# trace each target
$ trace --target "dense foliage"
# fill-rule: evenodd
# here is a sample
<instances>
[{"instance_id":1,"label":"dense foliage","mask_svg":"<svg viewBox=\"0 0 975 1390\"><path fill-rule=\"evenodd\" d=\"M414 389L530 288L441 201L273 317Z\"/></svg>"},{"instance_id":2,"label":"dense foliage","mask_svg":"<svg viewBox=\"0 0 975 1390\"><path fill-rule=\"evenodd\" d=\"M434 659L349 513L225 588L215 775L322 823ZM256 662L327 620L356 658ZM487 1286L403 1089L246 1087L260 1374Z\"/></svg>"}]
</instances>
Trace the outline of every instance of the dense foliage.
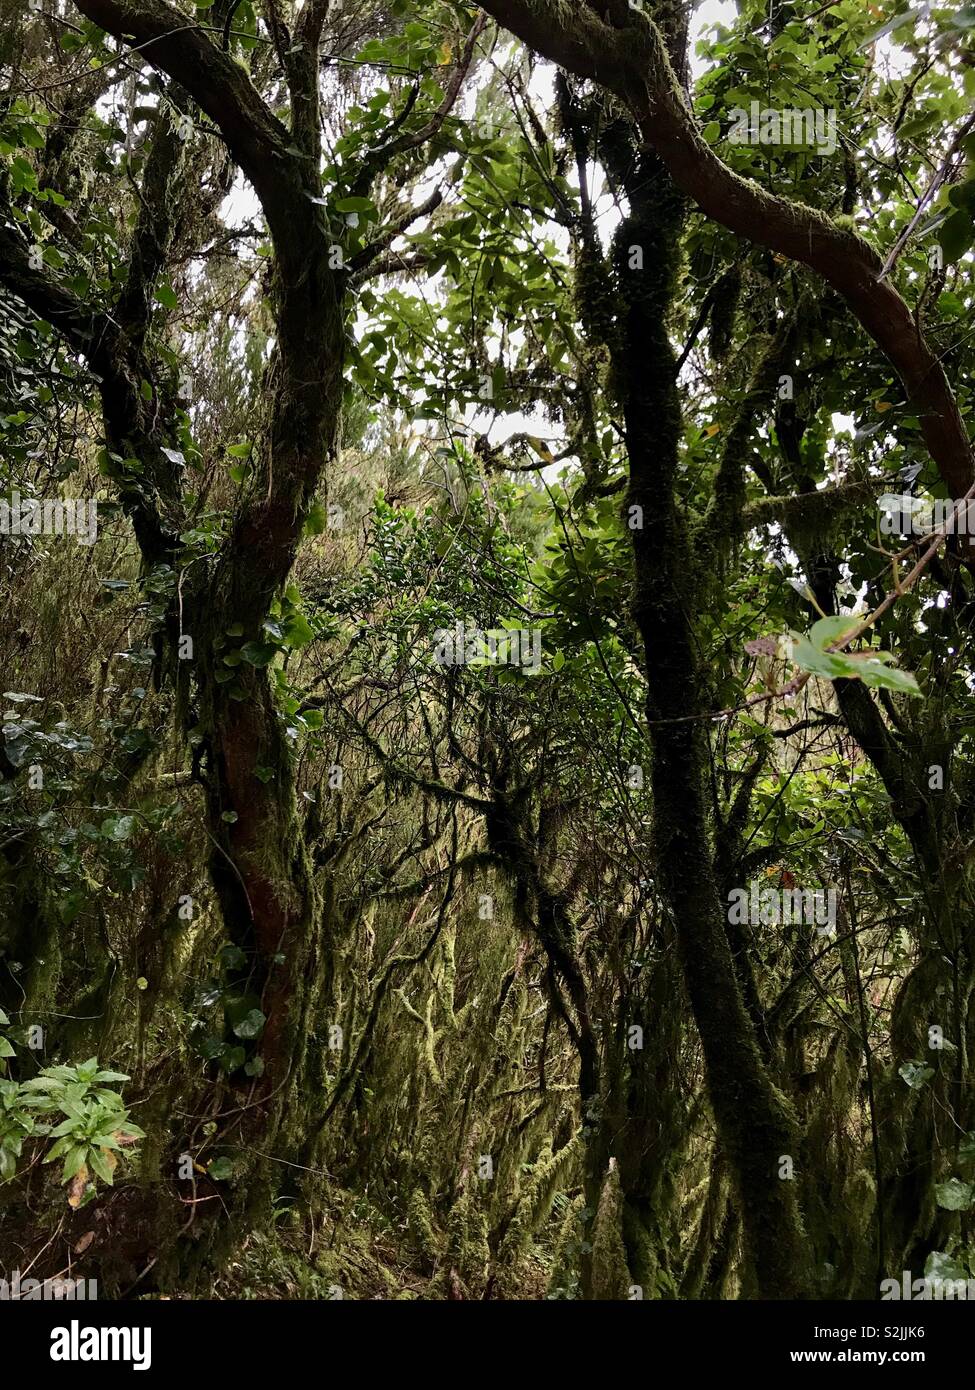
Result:
<instances>
[{"instance_id":1,"label":"dense foliage","mask_svg":"<svg viewBox=\"0 0 975 1390\"><path fill-rule=\"evenodd\" d=\"M97 1278L104 1295L558 1299L875 1298L888 1277L975 1278L975 714L975 555L967 531L975 225L975 11L955 3L629 0L361 0L0 0L0 1268Z\"/></svg>"}]
</instances>

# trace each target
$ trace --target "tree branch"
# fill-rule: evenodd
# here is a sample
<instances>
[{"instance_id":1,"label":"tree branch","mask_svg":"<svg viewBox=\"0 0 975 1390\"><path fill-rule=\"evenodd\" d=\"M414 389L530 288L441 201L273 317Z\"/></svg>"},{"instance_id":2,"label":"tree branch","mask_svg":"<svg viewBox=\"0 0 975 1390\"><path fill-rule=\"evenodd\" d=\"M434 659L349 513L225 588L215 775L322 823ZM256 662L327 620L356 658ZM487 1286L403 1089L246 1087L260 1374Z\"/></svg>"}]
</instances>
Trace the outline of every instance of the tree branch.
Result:
<instances>
[{"instance_id":1,"label":"tree branch","mask_svg":"<svg viewBox=\"0 0 975 1390\"><path fill-rule=\"evenodd\" d=\"M656 151L676 184L693 199L706 215L743 237L811 267L842 295L865 330L891 360L919 417L926 444L952 497L966 494L974 477L971 445L947 377L900 294L881 277L881 260L867 243L820 212L769 193L733 172L702 138L659 31L646 13L630 10L626 27L616 28L599 20L592 12L554 0L483 0L482 8L539 53L578 75L598 82L626 102L647 144Z\"/></svg>"},{"instance_id":2,"label":"tree branch","mask_svg":"<svg viewBox=\"0 0 975 1390\"><path fill-rule=\"evenodd\" d=\"M219 128L233 156L257 192L273 234L283 251L295 241L296 228L308 224L313 208L307 196L318 173L296 149L287 128L272 114L241 66L209 39L204 31L162 0L75 0L81 12L120 41L131 41L147 60L179 83Z\"/></svg>"}]
</instances>

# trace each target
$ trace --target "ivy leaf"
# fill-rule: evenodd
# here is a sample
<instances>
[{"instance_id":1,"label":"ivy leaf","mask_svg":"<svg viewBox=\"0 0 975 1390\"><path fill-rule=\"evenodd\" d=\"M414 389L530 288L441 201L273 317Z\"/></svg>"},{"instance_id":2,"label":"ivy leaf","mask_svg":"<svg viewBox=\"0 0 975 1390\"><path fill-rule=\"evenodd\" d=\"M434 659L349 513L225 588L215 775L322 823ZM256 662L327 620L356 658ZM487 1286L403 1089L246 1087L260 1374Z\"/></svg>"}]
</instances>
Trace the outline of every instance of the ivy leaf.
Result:
<instances>
[{"instance_id":1,"label":"ivy leaf","mask_svg":"<svg viewBox=\"0 0 975 1390\"><path fill-rule=\"evenodd\" d=\"M274 645L250 641L241 648L240 655L243 661L256 668L266 667L274 658L279 649Z\"/></svg>"},{"instance_id":2,"label":"ivy leaf","mask_svg":"<svg viewBox=\"0 0 975 1390\"><path fill-rule=\"evenodd\" d=\"M299 613L293 613L286 619L284 640L289 647L293 649L301 648L314 640L315 633L305 617Z\"/></svg>"},{"instance_id":3,"label":"ivy leaf","mask_svg":"<svg viewBox=\"0 0 975 1390\"><path fill-rule=\"evenodd\" d=\"M130 839L137 829L137 822L135 817L130 815L125 815L117 817L111 817L104 820L100 828L100 834L104 838L120 843Z\"/></svg>"},{"instance_id":4,"label":"ivy leaf","mask_svg":"<svg viewBox=\"0 0 975 1390\"><path fill-rule=\"evenodd\" d=\"M945 1281L962 1279L967 1280L968 1272L962 1264L954 1257L945 1252L939 1251L932 1251L927 1258L924 1269L925 1278L932 1281L936 1279Z\"/></svg>"},{"instance_id":5,"label":"ivy leaf","mask_svg":"<svg viewBox=\"0 0 975 1390\"><path fill-rule=\"evenodd\" d=\"M900 1067L898 1073L908 1086L913 1090L920 1090L934 1074L934 1069L919 1063L911 1061L904 1064Z\"/></svg>"},{"instance_id":6,"label":"ivy leaf","mask_svg":"<svg viewBox=\"0 0 975 1390\"><path fill-rule=\"evenodd\" d=\"M227 971L243 970L247 964L247 957L243 950L231 943L221 948L220 959L222 968Z\"/></svg>"},{"instance_id":7,"label":"ivy leaf","mask_svg":"<svg viewBox=\"0 0 975 1390\"><path fill-rule=\"evenodd\" d=\"M260 1009L252 1008L240 1019L233 1026L233 1032L239 1038L247 1040L257 1038L263 1029L267 1018Z\"/></svg>"},{"instance_id":8,"label":"ivy leaf","mask_svg":"<svg viewBox=\"0 0 975 1390\"><path fill-rule=\"evenodd\" d=\"M955 1177L935 1185L935 1193L938 1206L943 1209L955 1211L967 1210L972 1206L975 1193L975 1185L960 1180Z\"/></svg>"}]
</instances>

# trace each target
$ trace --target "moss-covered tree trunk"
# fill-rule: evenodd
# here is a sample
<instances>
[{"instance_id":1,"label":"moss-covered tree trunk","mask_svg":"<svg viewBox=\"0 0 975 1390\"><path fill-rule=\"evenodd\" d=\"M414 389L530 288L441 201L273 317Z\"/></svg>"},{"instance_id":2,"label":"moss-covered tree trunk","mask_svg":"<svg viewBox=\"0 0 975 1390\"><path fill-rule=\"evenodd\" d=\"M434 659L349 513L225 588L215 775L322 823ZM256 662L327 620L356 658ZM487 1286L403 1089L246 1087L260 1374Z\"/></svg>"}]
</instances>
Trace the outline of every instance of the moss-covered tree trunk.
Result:
<instances>
[{"instance_id":1,"label":"moss-covered tree trunk","mask_svg":"<svg viewBox=\"0 0 975 1390\"><path fill-rule=\"evenodd\" d=\"M764 1298L794 1298L809 1294L808 1249L794 1183L781 1177L784 1157L796 1158L799 1140L795 1116L767 1072L734 967L715 874L709 806L707 684L697 653L694 563L676 483L681 422L675 363L667 332L668 313L677 281L684 202L660 162L646 154L634 162L628 184L631 212L616 235L615 254L621 306L620 334L613 357L616 390L623 404L630 472L627 512L633 540L636 584L633 612L645 649L655 831L660 892L673 918L688 994L704 1050L709 1094L721 1141L737 1191L755 1293Z\"/></svg>"}]
</instances>

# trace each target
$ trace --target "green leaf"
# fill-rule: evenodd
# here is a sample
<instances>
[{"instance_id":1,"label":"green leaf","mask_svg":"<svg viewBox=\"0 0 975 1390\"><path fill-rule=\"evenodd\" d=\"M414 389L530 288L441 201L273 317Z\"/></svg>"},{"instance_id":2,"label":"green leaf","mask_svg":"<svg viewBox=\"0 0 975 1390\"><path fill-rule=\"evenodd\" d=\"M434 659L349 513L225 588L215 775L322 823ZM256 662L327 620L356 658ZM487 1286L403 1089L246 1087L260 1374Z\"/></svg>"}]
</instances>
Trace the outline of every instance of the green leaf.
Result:
<instances>
[{"instance_id":1,"label":"green leaf","mask_svg":"<svg viewBox=\"0 0 975 1390\"><path fill-rule=\"evenodd\" d=\"M284 639L288 647L295 649L305 646L314 639L314 631L303 615L299 613L290 614L285 624L285 635Z\"/></svg>"},{"instance_id":2,"label":"green leaf","mask_svg":"<svg viewBox=\"0 0 975 1390\"><path fill-rule=\"evenodd\" d=\"M910 673L888 664L882 658L890 656L886 653L877 653L864 660L857 662L856 674L867 686L887 688L896 692L918 697L922 696L922 692L915 677Z\"/></svg>"},{"instance_id":3,"label":"green leaf","mask_svg":"<svg viewBox=\"0 0 975 1390\"><path fill-rule=\"evenodd\" d=\"M934 1074L934 1069L912 1061L904 1064L899 1068L898 1074L912 1090L920 1090Z\"/></svg>"},{"instance_id":4,"label":"green leaf","mask_svg":"<svg viewBox=\"0 0 975 1390\"><path fill-rule=\"evenodd\" d=\"M155 294L156 301L168 309L175 310L178 306L178 299L171 285L167 282L163 282L157 288Z\"/></svg>"},{"instance_id":5,"label":"green leaf","mask_svg":"<svg viewBox=\"0 0 975 1390\"><path fill-rule=\"evenodd\" d=\"M62 1182L66 1183L79 1174L82 1168L86 1166L86 1160L88 1156L88 1146L84 1143L68 1149L62 1171Z\"/></svg>"},{"instance_id":6,"label":"green leaf","mask_svg":"<svg viewBox=\"0 0 975 1390\"><path fill-rule=\"evenodd\" d=\"M107 1185L112 1186L114 1182L114 1174L112 1166L109 1162L105 1150L97 1146L91 1146L88 1151L88 1157L91 1168Z\"/></svg>"},{"instance_id":7,"label":"green leaf","mask_svg":"<svg viewBox=\"0 0 975 1390\"><path fill-rule=\"evenodd\" d=\"M121 843L132 837L137 828L137 821L135 817L130 815L124 815L119 817L108 818L102 822L100 833L104 838Z\"/></svg>"},{"instance_id":8,"label":"green leaf","mask_svg":"<svg viewBox=\"0 0 975 1390\"><path fill-rule=\"evenodd\" d=\"M252 1008L244 1016L233 1025L233 1031L236 1036L243 1039L253 1039L258 1037L263 1029L267 1018L260 1009Z\"/></svg>"},{"instance_id":9,"label":"green leaf","mask_svg":"<svg viewBox=\"0 0 975 1390\"><path fill-rule=\"evenodd\" d=\"M830 679L840 678L848 674L848 663L841 655L822 651L806 637L797 633L792 633L793 644L791 654L792 661L803 670Z\"/></svg>"},{"instance_id":10,"label":"green leaf","mask_svg":"<svg viewBox=\"0 0 975 1390\"><path fill-rule=\"evenodd\" d=\"M327 512L320 502L314 502L310 508L305 518L303 532L304 536L321 535L327 528Z\"/></svg>"},{"instance_id":11,"label":"green leaf","mask_svg":"<svg viewBox=\"0 0 975 1390\"><path fill-rule=\"evenodd\" d=\"M221 964L223 969L229 971L241 970L247 966L247 957L243 950L234 945L228 944L221 948L220 955Z\"/></svg>"},{"instance_id":12,"label":"green leaf","mask_svg":"<svg viewBox=\"0 0 975 1390\"><path fill-rule=\"evenodd\" d=\"M245 662L254 667L260 668L269 665L277 653L278 648L274 645L250 641L241 648L240 655Z\"/></svg>"},{"instance_id":13,"label":"green leaf","mask_svg":"<svg viewBox=\"0 0 975 1390\"><path fill-rule=\"evenodd\" d=\"M859 45L860 49L866 49L915 18L915 11L910 9L898 14L892 19L869 31L866 36Z\"/></svg>"},{"instance_id":14,"label":"green leaf","mask_svg":"<svg viewBox=\"0 0 975 1390\"><path fill-rule=\"evenodd\" d=\"M847 615L837 615L823 618L817 621L810 630L809 637L812 644L822 651L836 643L844 636L855 629L860 620Z\"/></svg>"},{"instance_id":15,"label":"green leaf","mask_svg":"<svg viewBox=\"0 0 975 1390\"><path fill-rule=\"evenodd\" d=\"M242 1066L246 1060L246 1053L243 1047L228 1047L223 1054L220 1064L222 1068L228 1075Z\"/></svg>"},{"instance_id":16,"label":"green leaf","mask_svg":"<svg viewBox=\"0 0 975 1390\"><path fill-rule=\"evenodd\" d=\"M955 1177L935 1185L935 1193L938 1206L944 1209L955 1211L968 1210L972 1205L975 1192L975 1184L963 1182Z\"/></svg>"},{"instance_id":17,"label":"green leaf","mask_svg":"<svg viewBox=\"0 0 975 1390\"><path fill-rule=\"evenodd\" d=\"M376 206L370 198L355 196L350 196L336 200L334 205L335 210L341 213L376 213Z\"/></svg>"},{"instance_id":18,"label":"green leaf","mask_svg":"<svg viewBox=\"0 0 975 1390\"><path fill-rule=\"evenodd\" d=\"M975 225L967 211L959 210L951 214L940 227L939 238L946 263L952 263L958 260L971 246L975 237Z\"/></svg>"},{"instance_id":19,"label":"green leaf","mask_svg":"<svg viewBox=\"0 0 975 1390\"><path fill-rule=\"evenodd\" d=\"M942 1251L932 1251L927 1258L924 1269L924 1275L926 1279L955 1280L967 1280L968 1272L963 1265L954 1257Z\"/></svg>"}]
</instances>

